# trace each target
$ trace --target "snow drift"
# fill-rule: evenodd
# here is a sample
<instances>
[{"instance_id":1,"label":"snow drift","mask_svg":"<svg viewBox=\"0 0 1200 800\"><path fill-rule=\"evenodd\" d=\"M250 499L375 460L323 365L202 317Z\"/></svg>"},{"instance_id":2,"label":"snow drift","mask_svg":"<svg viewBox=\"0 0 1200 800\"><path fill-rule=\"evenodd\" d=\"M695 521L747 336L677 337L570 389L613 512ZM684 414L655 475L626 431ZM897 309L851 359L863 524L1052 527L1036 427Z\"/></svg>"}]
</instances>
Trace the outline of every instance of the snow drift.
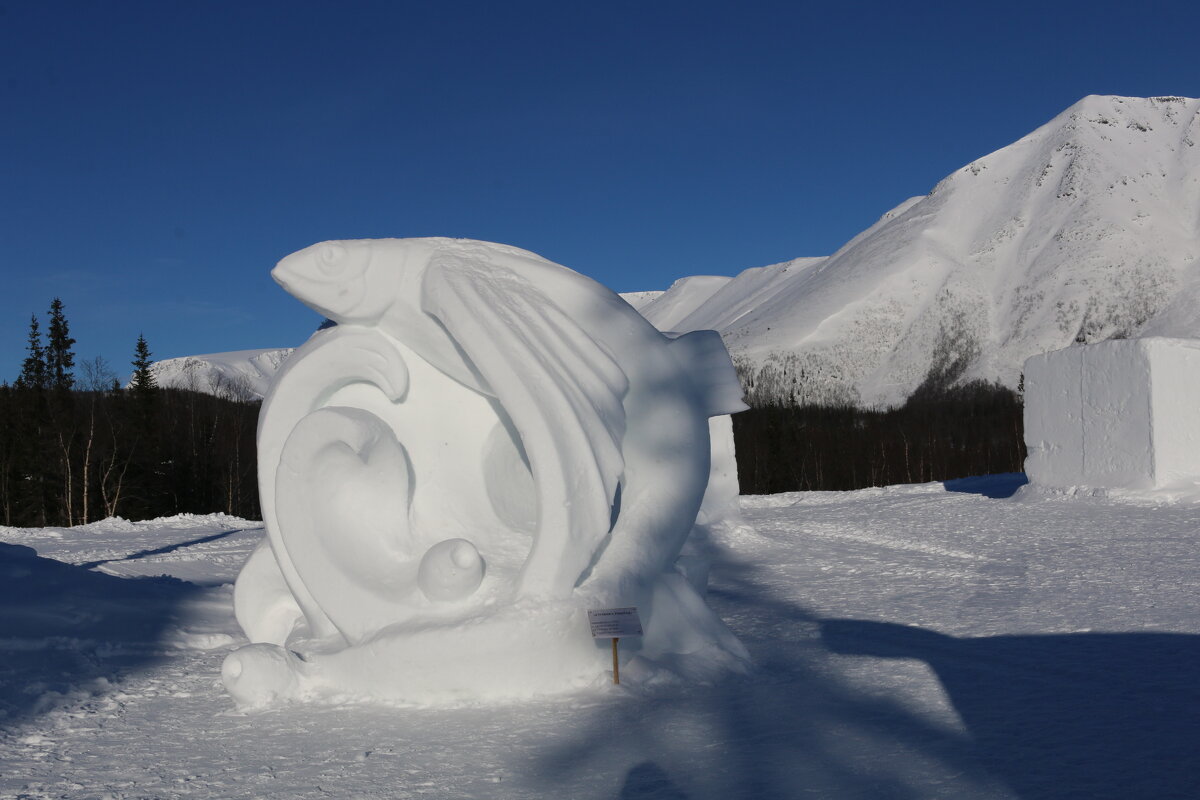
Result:
<instances>
[{"instance_id":1,"label":"snow drift","mask_svg":"<svg viewBox=\"0 0 1200 800\"><path fill-rule=\"evenodd\" d=\"M258 434L259 483L267 539L245 565L234 590L237 619L253 643L229 655L222 672L225 685L243 706L326 692L411 701L525 696L575 687L602 675L609 653L590 638L584 612L591 607L639 606L646 635L623 650L645 672L661 668L694 676L741 668L747 653L703 602L698 569L675 565L693 530L736 508L736 477L710 464L710 419L745 408L729 356L715 332L665 337L617 296L583 276L516 248L464 239L326 241L281 260L272 275L288 291L339 325L317 334L284 362L263 403Z\"/></svg>"}]
</instances>

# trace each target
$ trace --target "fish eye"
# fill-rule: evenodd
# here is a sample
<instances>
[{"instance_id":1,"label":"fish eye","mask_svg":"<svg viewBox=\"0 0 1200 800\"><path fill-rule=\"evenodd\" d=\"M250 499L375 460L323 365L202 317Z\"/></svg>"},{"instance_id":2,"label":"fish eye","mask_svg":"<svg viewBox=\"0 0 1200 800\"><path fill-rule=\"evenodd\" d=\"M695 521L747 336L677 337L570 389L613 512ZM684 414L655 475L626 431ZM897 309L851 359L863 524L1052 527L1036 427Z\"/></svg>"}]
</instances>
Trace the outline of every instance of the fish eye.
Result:
<instances>
[{"instance_id":1,"label":"fish eye","mask_svg":"<svg viewBox=\"0 0 1200 800\"><path fill-rule=\"evenodd\" d=\"M317 266L327 275L335 276L343 270L345 263L346 249L340 245L333 243L325 243L319 247L316 253Z\"/></svg>"}]
</instances>

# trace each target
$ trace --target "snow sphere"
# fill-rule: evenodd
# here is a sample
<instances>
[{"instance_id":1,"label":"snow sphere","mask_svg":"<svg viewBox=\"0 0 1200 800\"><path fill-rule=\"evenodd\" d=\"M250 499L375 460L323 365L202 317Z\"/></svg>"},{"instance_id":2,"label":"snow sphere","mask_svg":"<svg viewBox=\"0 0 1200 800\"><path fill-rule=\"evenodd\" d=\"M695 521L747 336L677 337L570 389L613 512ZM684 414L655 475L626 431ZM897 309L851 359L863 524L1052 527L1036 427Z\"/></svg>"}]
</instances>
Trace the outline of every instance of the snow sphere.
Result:
<instances>
[{"instance_id":1,"label":"snow sphere","mask_svg":"<svg viewBox=\"0 0 1200 800\"><path fill-rule=\"evenodd\" d=\"M485 564L476 547L467 539L455 538L446 540L432 546L422 558L418 572L418 584L423 593L431 600L444 601L461 599L473 593L481 583L485 568Z\"/></svg>"}]
</instances>

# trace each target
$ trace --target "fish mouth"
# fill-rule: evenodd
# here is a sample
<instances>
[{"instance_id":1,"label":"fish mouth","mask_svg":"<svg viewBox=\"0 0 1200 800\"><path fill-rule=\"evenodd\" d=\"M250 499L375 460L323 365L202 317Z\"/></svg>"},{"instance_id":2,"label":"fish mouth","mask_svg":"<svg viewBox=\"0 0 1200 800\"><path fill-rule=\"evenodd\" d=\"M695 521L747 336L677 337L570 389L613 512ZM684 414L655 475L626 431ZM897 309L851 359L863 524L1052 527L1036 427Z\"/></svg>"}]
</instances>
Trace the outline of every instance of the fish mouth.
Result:
<instances>
[{"instance_id":1,"label":"fish mouth","mask_svg":"<svg viewBox=\"0 0 1200 800\"><path fill-rule=\"evenodd\" d=\"M341 322L347 321L346 317L354 307L361 293L361 289L354 286L334 285L316 280L291 268L286 264L280 263L271 272L271 277L285 292L322 316Z\"/></svg>"},{"instance_id":2,"label":"fish mouth","mask_svg":"<svg viewBox=\"0 0 1200 800\"><path fill-rule=\"evenodd\" d=\"M290 294L288 279L282 274L282 271L278 265L270 271L271 278L281 287Z\"/></svg>"}]
</instances>

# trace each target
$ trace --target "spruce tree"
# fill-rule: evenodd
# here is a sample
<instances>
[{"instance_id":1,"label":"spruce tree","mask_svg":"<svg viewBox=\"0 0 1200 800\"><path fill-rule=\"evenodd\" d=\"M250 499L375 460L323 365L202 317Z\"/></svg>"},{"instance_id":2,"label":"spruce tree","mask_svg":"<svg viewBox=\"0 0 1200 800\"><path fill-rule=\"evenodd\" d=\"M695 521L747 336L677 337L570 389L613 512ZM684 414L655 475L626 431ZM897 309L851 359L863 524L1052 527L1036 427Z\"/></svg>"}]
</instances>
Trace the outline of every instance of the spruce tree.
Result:
<instances>
[{"instance_id":1,"label":"spruce tree","mask_svg":"<svg viewBox=\"0 0 1200 800\"><path fill-rule=\"evenodd\" d=\"M49 383L45 349L42 345L39 325L36 315L31 315L30 329L28 334L27 349L28 354L23 363L21 372L15 383L16 388L37 389L45 389Z\"/></svg>"},{"instance_id":2,"label":"spruce tree","mask_svg":"<svg viewBox=\"0 0 1200 800\"><path fill-rule=\"evenodd\" d=\"M63 311L62 299L56 297L51 303L48 341L45 351L45 361L48 383L52 388L68 390L74 386L74 378L72 370L74 363L74 354L71 348L76 340L69 335L69 327Z\"/></svg>"},{"instance_id":3,"label":"spruce tree","mask_svg":"<svg viewBox=\"0 0 1200 800\"><path fill-rule=\"evenodd\" d=\"M139 334L135 349L135 359L131 362L135 369L130 387L135 393L144 394L157 390L157 384L151 368L151 353L143 335Z\"/></svg>"}]
</instances>

